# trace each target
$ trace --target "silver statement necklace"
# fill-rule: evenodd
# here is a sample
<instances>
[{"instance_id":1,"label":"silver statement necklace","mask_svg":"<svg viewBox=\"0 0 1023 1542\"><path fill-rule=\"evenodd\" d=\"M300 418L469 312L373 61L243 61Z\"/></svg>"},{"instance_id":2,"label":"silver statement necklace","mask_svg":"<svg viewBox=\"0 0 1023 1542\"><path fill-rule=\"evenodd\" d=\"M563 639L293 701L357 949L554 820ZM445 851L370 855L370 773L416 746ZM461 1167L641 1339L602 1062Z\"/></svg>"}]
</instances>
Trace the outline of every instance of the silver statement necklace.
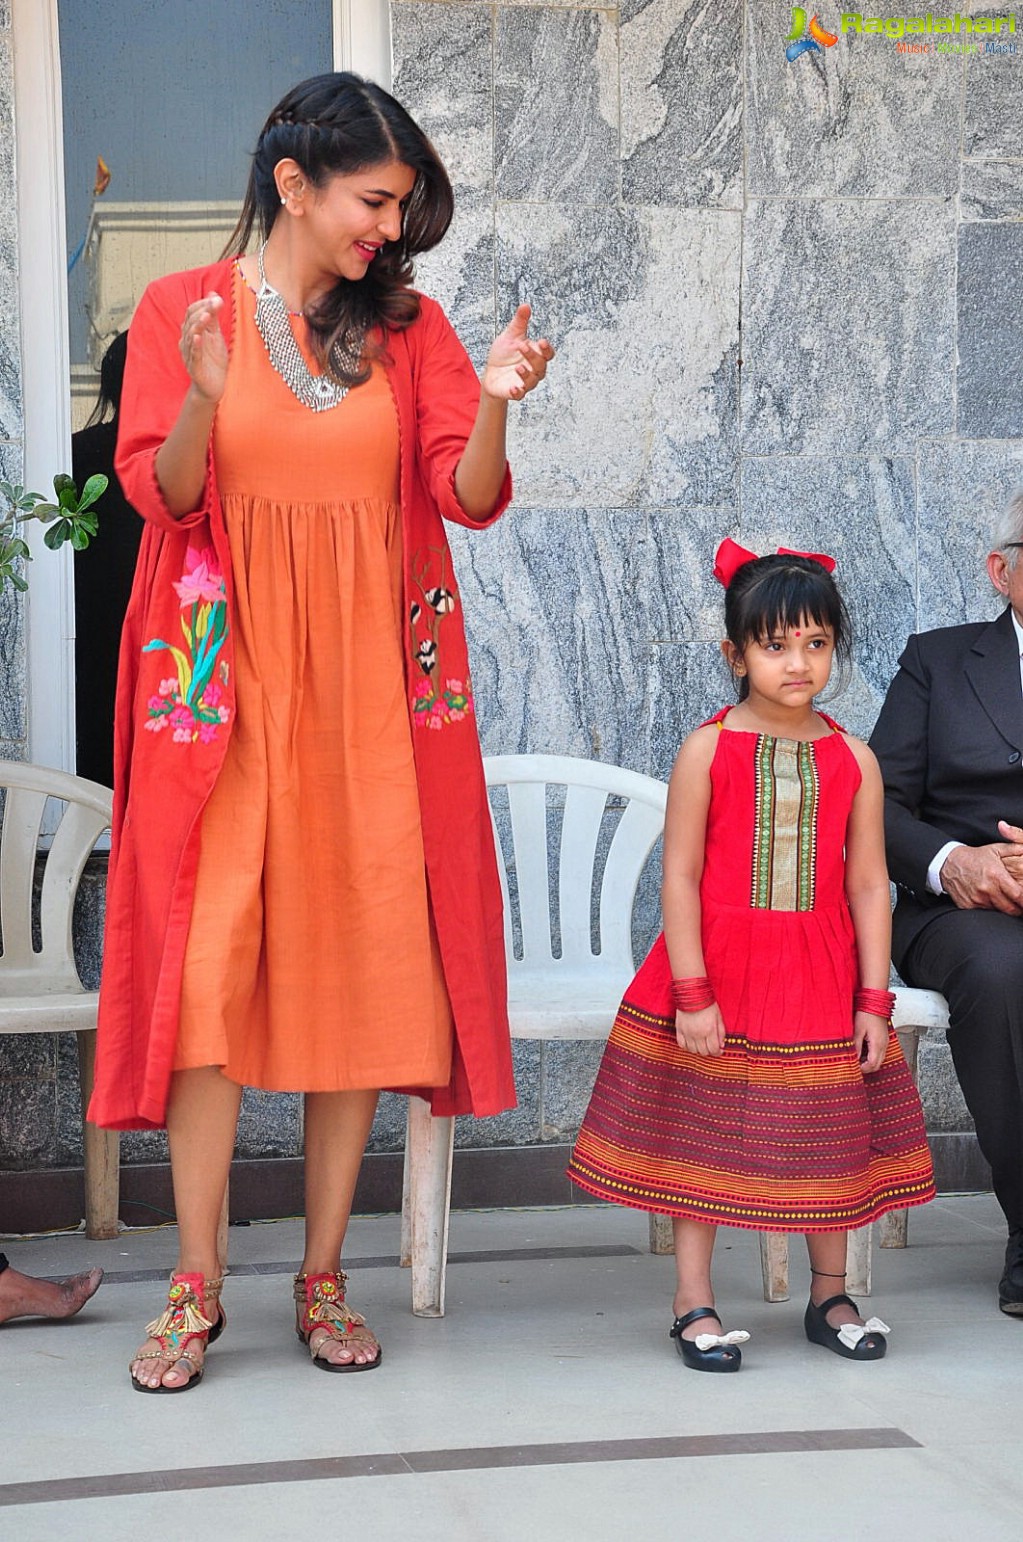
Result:
<instances>
[{"instance_id":1,"label":"silver statement necklace","mask_svg":"<svg viewBox=\"0 0 1023 1542\"><path fill-rule=\"evenodd\" d=\"M273 367L298 400L316 413L336 407L351 389L329 374L315 375L310 371L293 333L288 309L281 295L267 281L264 268L265 241L258 251L259 287L256 298L255 321ZM363 338L359 336L355 347L335 344L330 356L332 370L357 369L361 358Z\"/></svg>"}]
</instances>

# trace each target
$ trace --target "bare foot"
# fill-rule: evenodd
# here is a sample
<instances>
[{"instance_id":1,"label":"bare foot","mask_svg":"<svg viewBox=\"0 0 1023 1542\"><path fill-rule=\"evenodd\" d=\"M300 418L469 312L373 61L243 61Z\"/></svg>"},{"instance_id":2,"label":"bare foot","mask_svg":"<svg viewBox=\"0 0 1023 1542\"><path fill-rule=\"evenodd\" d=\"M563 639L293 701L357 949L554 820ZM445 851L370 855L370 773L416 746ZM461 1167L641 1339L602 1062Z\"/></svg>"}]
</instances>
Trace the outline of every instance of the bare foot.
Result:
<instances>
[{"instance_id":1,"label":"bare foot","mask_svg":"<svg viewBox=\"0 0 1023 1542\"><path fill-rule=\"evenodd\" d=\"M201 1372L204 1361L205 1347L199 1335L193 1335L179 1358L159 1358L160 1349L166 1349L166 1343L153 1338L147 1339L138 1351L130 1366L131 1377L142 1386L154 1388L163 1385L171 1389L179 1388ZM151 1354L158 1357L148 1359Z\"/></svg>"},{"instance_id":2,"label":"bare foot","mask_svg":"<svg viewBox=\"0 0 1023 1542\"><path fill-rule=\"evenodd\" d=\"M369 1365L379 1358L380 1346L372 1332L362 1322L358 1314L353 1314L353 1329L341 1339L325 1326L314 1328L308 1340L311 1357L340 1365L350 1364Z\"/></svg>"},{"instance_id":3,"label":"bare foot","mask_svg":"<svg viewBox=\"0 0 1023 1542\"><path fill-rule=\"evenodd\" d=\"M9 1267L0 1274L0 1323L19 1317L34 1316L52 1319L62 1319L74 1316L95 1293L103 1279L103 1270L98 1267L57 1282L33 1278Z\"/></svg>"}]
</instances>

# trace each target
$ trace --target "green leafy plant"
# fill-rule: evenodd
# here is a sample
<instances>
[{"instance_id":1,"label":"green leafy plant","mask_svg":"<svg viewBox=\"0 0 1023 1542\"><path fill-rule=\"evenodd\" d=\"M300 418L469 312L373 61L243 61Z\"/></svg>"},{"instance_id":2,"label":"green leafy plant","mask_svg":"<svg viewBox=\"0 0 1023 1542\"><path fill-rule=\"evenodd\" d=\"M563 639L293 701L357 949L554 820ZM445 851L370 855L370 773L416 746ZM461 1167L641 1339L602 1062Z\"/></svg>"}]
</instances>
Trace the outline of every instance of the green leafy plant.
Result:
<instances>
[{"instance_id":1,"label":"green leafy plant","mask_svg":"<svg viewBox=\"0 0 1023 1542\"><path fill-rule=\"evenodd\" d=\"M94 507L108 487L108 478L102 474L90 475L79 495L74 480L64 473L54 477L53 485L56 503L47 501L45 495L26 491L22 486L0 480L0 496L4 506L0 506L0 591L8 580L21 593L28 589L27 581L19 570L19 562L31 560L31 553L26 542L18 535L18 527L28 520L35 519L49 526L44 536L44 544L53 551L69 540L75 550L83 550L98 532L98 512Z\"/></svg>"}]
</instances>

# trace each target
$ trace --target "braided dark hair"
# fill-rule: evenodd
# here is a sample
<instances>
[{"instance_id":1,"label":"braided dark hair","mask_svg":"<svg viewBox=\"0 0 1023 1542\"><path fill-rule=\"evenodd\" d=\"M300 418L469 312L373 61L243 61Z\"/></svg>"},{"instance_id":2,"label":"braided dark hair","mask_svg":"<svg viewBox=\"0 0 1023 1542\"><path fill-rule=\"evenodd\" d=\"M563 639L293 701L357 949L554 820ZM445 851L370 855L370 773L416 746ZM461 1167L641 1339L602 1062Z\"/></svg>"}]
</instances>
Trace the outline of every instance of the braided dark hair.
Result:
<instances>
[{"instance_id":1,"label":"braided dark hair","mask_svg":"<svg viewBox=\"0 0 1023 1542\"><path fill-rule=\"evenodd\" d=\"M829 570L811 558L778 553L751 560L739 567L725 592L725 626L728 639L740 655L750 644L811 622L831 630L841 678L847 672L851 653L851 624L846 605ZM737 681L740 702L749 695L749 681L742 675Z\"/></svg>"},{"instance_id":2,"label":"braided dark hair","mask_svg":"<svg viewBox=\"0 0 1023 1542\"><path fill-rule=\"evenodd\" d=\"M363 341L373 327L402 331L419 315L419 298L411 288L414 256L437 246L449 227L453 212L453 196L448 176L430 141L404 108L378 85L349 72L333 72L306 79L287 93L268 116L257 141L241 216L222 255L243 255L255 230L265 241L281 211L273 170L282 159L293 158L312 187L320 190L335 174L350 175L384 163L400 162L415 173L415 183L405 206L400 240L384 244L364 278L356 282L341 277L333 289L306 312L315 353L323 368L347 385L362 383L369 374L368 360L382 350ZM331 358L336 344L362 350L361 366L349 374Z\"/></svg>"}]
</instances>

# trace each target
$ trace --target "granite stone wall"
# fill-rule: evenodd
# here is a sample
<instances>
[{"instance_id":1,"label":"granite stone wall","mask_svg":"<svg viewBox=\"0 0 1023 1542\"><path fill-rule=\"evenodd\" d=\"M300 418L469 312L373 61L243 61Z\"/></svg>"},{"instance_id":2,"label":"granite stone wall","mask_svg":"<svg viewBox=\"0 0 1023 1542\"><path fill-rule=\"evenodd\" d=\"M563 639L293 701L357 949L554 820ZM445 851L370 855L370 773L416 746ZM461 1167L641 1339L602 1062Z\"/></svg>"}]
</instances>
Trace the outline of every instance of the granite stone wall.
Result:
<instances>
[{"instance_id":1,"label":"granite stone wall","mask_svg":"<svg viewBox=\"0 0 1023 1542\"><path fill-rule=\"evenodd\" d=\"M779 543L834 551L857 629L854 670L831 709L857 731L868 731L909 632L996 613L982 573L987 526L1023 473L1023 311L1017 303L1023 259L1023 56L906 56L892 40L852 35L788 64L789 0L620 0L620 4L392 0L395 91L433 135L454 179L459 209L448 240L420 264L420 283L443 302L476 360L521 299L560 351L547 385L512 413L516 507L492 532L452 532L470 636L485 752L546 751L593 757L666 777L681 736L730 695L718 654L719 594L709 575L714 546L727 533L763 550ZM461 1145L528 1144L570 1139L584 1110L600 1049L572 1043L515 1046L520 1102L515 1113L458 1127ZM0 1106L0 1169L74 1162L78 1155L71 1043L0 1062L0 1086L40 1087L31 1121ZM16 471L21 429L11 217L0 221L0 458ZM247 1094L239 1141L242 1156L290 1155L301 1145L298 1099ZM17 751L24 738L24 672L18 607L0 610L0 737ZM930 1129L953 1142L970 1127L943 1042L932 1037L923 1048L923 1085ZM385 1097L371 1143L379 1151L401 1145L403 1101ZM0 119L10 119L9 32L0 2ZM14 207L8 136L0 132L0 212ZM126 1136L127 1162L162 1155L161 1136ZM641 948L657 923L649 885L636 936ZM95 968L95 936L83 922L85 967ZM993 8L960 0L959 14L981 19ZM839 7L825 5L819 17L838 30Z\"/></svg>"}]
</instances>

